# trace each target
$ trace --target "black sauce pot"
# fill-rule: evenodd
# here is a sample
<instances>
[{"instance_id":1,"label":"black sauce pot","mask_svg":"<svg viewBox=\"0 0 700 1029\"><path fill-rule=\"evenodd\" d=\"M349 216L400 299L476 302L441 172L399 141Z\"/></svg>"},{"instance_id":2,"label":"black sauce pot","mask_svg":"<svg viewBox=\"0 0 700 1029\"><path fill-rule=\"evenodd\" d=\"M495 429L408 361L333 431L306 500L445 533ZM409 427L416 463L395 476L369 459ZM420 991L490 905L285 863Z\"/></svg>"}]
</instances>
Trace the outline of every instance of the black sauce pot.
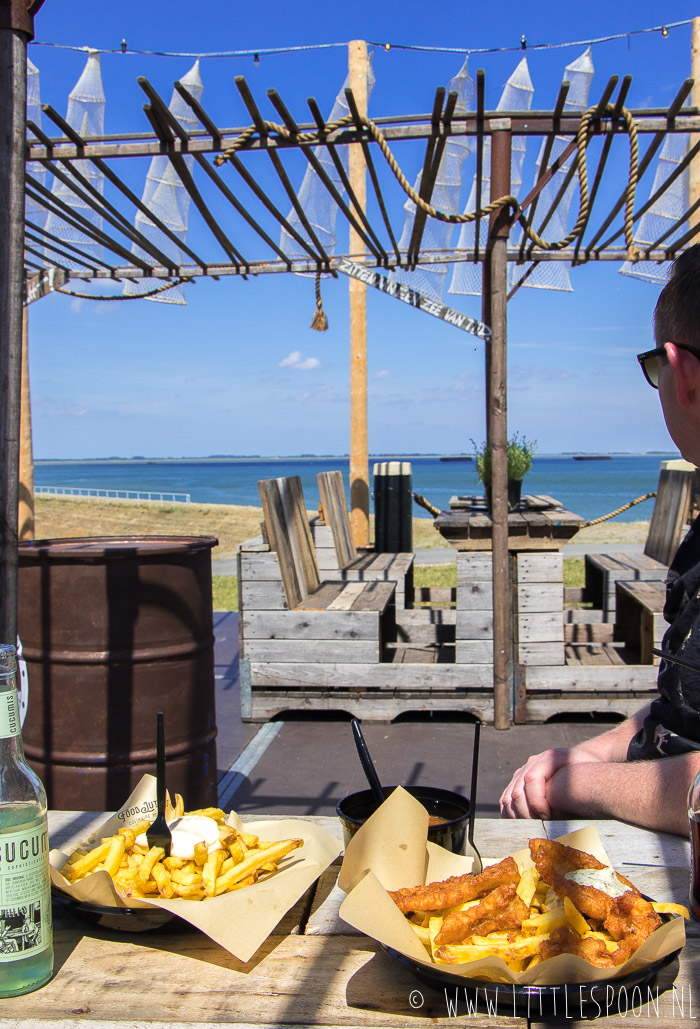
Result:
<instances>
[{"instance_id":1,"label":"black sauce pot","mask_svg":"<svg viewBox=\"0 0 700 1029\"><path fill-rule=\"evenodd\" d=\"M446 819L444 823L428 826L428 840L454 853L465 854L466 831L470 812L470 803L469 799L455 792L445 789L427 786L403 786L405 790L424 805L430 815ZM339 818L343 826L345 846L360 827L374 811L376 807L371 790L367 789L349 795L338 802L336 809ZM384 787L385 796L389 796L396 787Z\"/></svg>"}]
</instances>

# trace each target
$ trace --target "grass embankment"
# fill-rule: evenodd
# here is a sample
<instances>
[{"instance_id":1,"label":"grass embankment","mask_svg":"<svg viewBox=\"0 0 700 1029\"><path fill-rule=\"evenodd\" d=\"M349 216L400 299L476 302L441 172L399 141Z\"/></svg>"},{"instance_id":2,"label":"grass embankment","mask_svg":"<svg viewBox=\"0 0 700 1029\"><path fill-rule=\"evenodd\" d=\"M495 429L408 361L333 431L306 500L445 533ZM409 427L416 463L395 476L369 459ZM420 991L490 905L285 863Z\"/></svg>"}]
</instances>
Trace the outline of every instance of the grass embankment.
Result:
<instances>
[{"instance_id":1,"label":"grass embankment","mask_svg":"<svg viewBox=\"0 0 700 1029\"><path fill-rule=\"evenodd\" d=\"M36 538L54 538L84 536L148 535L213 535L220 541L212 553L214 558L233 557L241 542L259 534L263 510L258 507L198 504L178 505L150 505L135 501L95 501L38 497L35 510ZM612 521L580 530L575 543L628 542L644 542L648 529L648 522L616 523ZM416 566L414 573L415 586L456 587L456 567L453 563L431 566ZM214 574L214 610L237 610L237 586L235 577ZM413 549L450 548L435 529L430 519L415 518L413 522ZM564 562L564 586L583 586L583 558L566 558Z\"/></svg>"}]
</instances>

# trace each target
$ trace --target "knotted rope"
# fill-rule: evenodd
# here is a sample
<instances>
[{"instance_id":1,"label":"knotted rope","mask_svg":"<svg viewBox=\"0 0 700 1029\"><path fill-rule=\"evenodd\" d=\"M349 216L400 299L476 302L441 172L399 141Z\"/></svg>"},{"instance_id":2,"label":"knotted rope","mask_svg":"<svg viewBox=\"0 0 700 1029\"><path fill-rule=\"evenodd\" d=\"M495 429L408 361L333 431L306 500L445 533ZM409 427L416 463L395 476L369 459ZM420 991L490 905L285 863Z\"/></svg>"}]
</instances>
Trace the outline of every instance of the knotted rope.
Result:
<instances>
[{"instance_id":1,"label":"knotted rope","mask_svg":"<svg viewBox=\"0 0 700 1029\"><path fill-rule=\"evenodd\" d=\"M638 504L648 499L656 497L657 493L654 491L648 493L633 500L608 514L592 520L585 523L584 527L592 526L610 519Z\"/></svg>"},{"instance_id":2,"label":"knotted rope","mask_svg":"<svg viewBox=\"0 0 700 1029\"><path fill-rule=\"evenodd\" d=\"M457 214L442 211L427 203L412 187L396 161L379 126L369 117L361 115L358 119L380 148L389 166L401 187L417 208L429 217L452 224L464 224L486 216L504 207L510 208L512 221L518 221L527 237L540 249L551 251L561 250L570 244L584 229L590 213L586 152L593 134L593 122L602 117L612 117L614 110L609 103L601 112L596 104L582 115L576 135L576 162L579 179L579 215L574 226L564 239L552 242L543 239L530 225L516 197L512 195L502 196L479 210ZM628 132L630 153L628 182L625 192L624 236L628 252L628 260L637 261L641 257L633 242L634 203L638 176L638 141L636 125L630 111L622 106L618 115L623 118ZM281 124L265 121L262 126L266 132L300 145L323 145L324 138L337 130L357 123L355 116L348 114L326 125L322 132L314 131L304 133L294 132ZM244 147L258 130L251 124L213 161L219 167Z\"/></svg>"},{"instance_id":3,"label":"knotted rope","mask_svg":"<svg viewBox=\"0 0 700 1029\"><path fill-rule=\"evenodd\" d=\"M323 309L320 284L321 278L321 273L317 270L315 282L316 302L316 310L310 328L317 331L325 331L329 328L327 318Z\"/></svg>"},{"instance_id":4,"label":"knotted rope","mask_svg":"<svg viewBox=\"0 0 700 1029\"><path fill-rule=\"evenodd\" d=\"M122 301L147 298L153 296L184 283L194 282L193 276L185 276L179 278L174 281L169 281L149 291L138 294L117 295L97 296L93 294L88 294L70 290L63 287L55 287L55 291L77 298L83 299L103 301Z\"/></svg>"}]
</instances>

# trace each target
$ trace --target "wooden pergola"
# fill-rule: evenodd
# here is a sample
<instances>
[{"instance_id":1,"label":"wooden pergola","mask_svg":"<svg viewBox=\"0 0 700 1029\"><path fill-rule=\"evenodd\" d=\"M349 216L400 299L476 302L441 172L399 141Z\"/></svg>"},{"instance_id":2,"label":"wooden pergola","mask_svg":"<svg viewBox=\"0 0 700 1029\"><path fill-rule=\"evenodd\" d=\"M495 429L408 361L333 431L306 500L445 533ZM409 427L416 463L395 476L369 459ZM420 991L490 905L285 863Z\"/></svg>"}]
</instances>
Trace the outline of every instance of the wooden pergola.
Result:
<instances>
[{"instance_id":1,"label":"wooden pergola","mask_svg":"<svg viewBox=\"0 0 700 1029\"><path fill-rule=\"evenodd\" d=\"M83 138L49 105L43 107L57 134L49 135L25 120L26 44L32 36L31 15L18 0L0 5L12 12L13 23L0 21L0 335L2 522L0 528L0 623L4 641L16 636L17 498L22 304L54 287L80 293L86 282L163 281L300 272L334 275L347 259L384 271L460 261L482 265L482 318L492 333L485 345L488 438L493 449L493 528L494 712L497 727L510 725L512 666L507 537L506 384L508 265L562 260L576 266L595 261L669 261L700 233L698 197L659 238L639 252L631 246L634 226L692 162L700 149L699 107L685 107L694 83L686 79L668 109L626 110L631 78L611 77L583 119L565 110L568 84L564 82L549 111L485 111L485 76L476 74L476 108L468 114L455 114L456 94L437 88L431 112L368 118L361 85L366 44L350 44L353 88L345 91L350 114L342 123L327 124L315 99L308 102L310 119L298 122L276 90L266 92L278 120L267 120L244 77L235 81L249 115L249 125L221 127L182 84L175 86L199 122L198 130L186 132L148 79L140 78L151 132ZM428 217L457 222L464 219L430 208L438 170L448 139L468 136L476 157L476 198L481 198L485 143L490 142L491 209L476 208L474 246L465 250L433 251L422 246ZM182 241L145 206L125 181L124 160L165 155L190 198L198 221L196 246ZM348 252L331 254L324 248L296 194L288 161L300 153L311 166L348 229ZM390 212L406 192L390 162L406 142L422 145L422 177L413 232L408 248L400 250ZM537 183L520 203L509 199L512 137L535 137L545 145ZM586 156L588 195L572 233L554 246L540 238L576 173ZM687 156L647 202L636 200L668 133L693 133ZM91 245L85 249L56 237L23 213L25 196L74 227ZM100 228L54 194L24 167L37 161L101 219ZM369 503L366 435L354 449L350 477L366 487L352 493L353 509ZM133 224L139 209L178 249L183 258L176 263ZM540 202L542 190L575 153L561 187L547 209ZM343 195L316 156L315 147L325 146L344 190ZM86 161L105 176L105 193L97 192L80 169ZM570 137L572 142L552 161L555 138ZM286 253L279 243L281 229L294 241L295 253ZM352 159L347 173L337 148L347 145ZM365 284L350 280L361 305ZM303 233L282 213L292 207ZM620 177L620 148L631 154ZM91 253L95 243L103 249L99 261ZM603 205L599 198L612 192L616 199ZM356 360L362 380L362 352ZM265 176L255 173L264 160Z\"/></svg>"}]
</instances>

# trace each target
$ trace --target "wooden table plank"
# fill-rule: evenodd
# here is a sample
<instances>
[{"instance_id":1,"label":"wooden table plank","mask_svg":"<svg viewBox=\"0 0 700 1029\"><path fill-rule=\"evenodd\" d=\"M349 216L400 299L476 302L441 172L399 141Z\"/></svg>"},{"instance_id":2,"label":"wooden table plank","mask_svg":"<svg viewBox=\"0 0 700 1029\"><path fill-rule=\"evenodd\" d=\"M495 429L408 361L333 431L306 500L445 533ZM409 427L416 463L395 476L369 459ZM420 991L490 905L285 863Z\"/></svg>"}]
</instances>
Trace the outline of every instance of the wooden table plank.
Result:
<instances>
[{"instance_id":1,"label":"wooden table plank","mask_svg":"<svg viewBox=\"0 0 700 1029\"><path fill-rule=\"evenodd\" d=\"M424 1029L456 1013L462 1024L508 1029L527 1026L526 1020L512 1016L512 1003L506 987L496 1013L489 1012L483 998L470 1018L463 995L429 989L390 959L374 941L357 934L338 917L342 895L336 886L337 863L322 875L310 896L289 915L250 962L245 965L197 931L119 934L92 927L64 913L56 921L56 976L46 987L27 996L2 1001L3 1023L15 1029L72 1029L77 1025L112 1025L114 1029L182 1027L267 1027L288 1025L368 1029L401 1026ZM601 822L597 827L612 860L650 896L684 902L688 882L688 843L672 835L651 833L617 822ZM700 932L691 926L675 989L665 989L653 1006L641 1005L633 1019L658 1029L678 1029L686 1019L697 1019L700 1003L695 995L700 969ZM584 823L477 819L475 838L483 857L499 858L522 847L533 836L555 837ZM105 818L101 813L50 812L51 845L76 842ZM604 1022L606 1028L623 1029L631 1024L632 1012L612 1010ZM309 818L338 837L342 831L336 818ZM575 1010L562 1015L562 1024L584 1027Z\"/></svg>"}]
</instances>

